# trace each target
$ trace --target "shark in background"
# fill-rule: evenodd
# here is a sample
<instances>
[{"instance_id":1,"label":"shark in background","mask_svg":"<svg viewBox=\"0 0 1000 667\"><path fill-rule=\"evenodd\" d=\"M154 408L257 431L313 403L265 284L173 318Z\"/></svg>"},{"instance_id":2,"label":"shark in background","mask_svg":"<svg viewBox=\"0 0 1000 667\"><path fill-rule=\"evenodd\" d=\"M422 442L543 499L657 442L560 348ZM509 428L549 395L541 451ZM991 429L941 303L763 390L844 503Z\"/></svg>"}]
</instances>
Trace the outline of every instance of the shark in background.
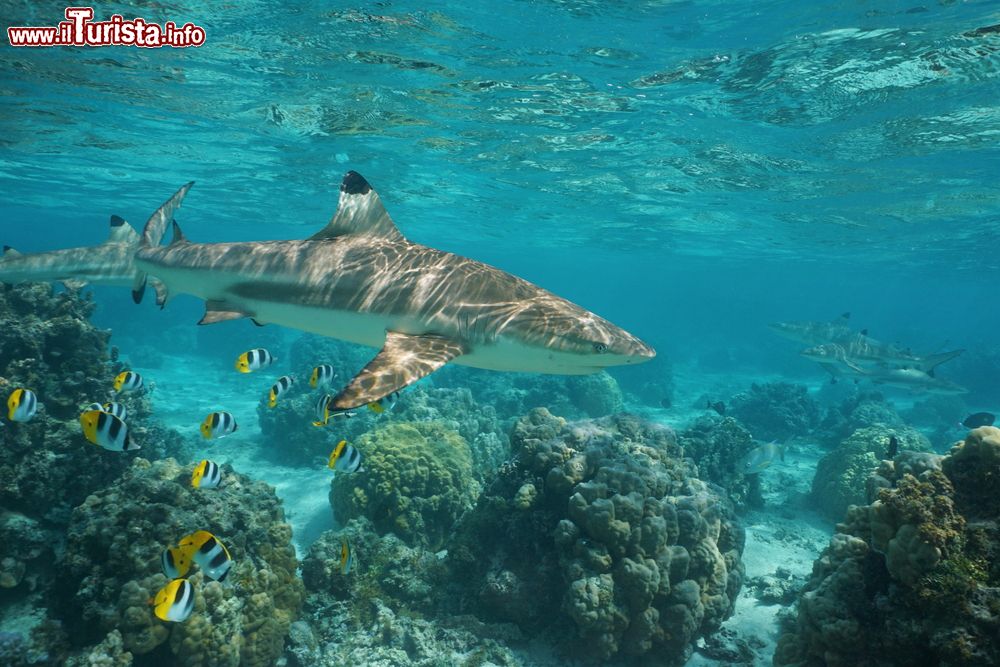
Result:
<instances>
[{"instance_id":1,"label":"shark in background","mask_svg":"<svg viewBox=\"0 0 1000 667\"><path fill-rule=\"evenodd\" d=\"M852 377L857 382L864 379L880 384L926 393L953 395L965 393L965 389L955 383L935 378L935 369L942 364L959 356L964 350L958 350L926 355L915 354L908 348L881 342L869 336L867 328L857 333L848 326L850 315L849 311L829 322L816 322L806 321L774 323L768 326L780 336L811 346L799 352L802 356L814 360L831 375L831 382L836 382L839 377Z\"/></svg>"},{"instance_id":2,"label":"shark in background","mask_svg":"<svg viewBox=\"0 0 1000 667\"><path fill-rule=\"evenodd\" d=\"M0 257L0 282L15 283L27 281L41 282L60 281L69 289L79 289L89 284L113 286L131 286L135 279L136 270L133 258L143 239L130 224L116 214L110 217L109 236L103 243L97 245L23 254L7 245L3 245L3 253ZM193 183L188 183L151 215L150 222L161 221L153 225L153 235L158 223L162 228L159 233L161 238L165 227L164 221L170 221Z\"/></svg>"},{"instance_id":3,"label":"shark in background","mask_svg":"<svg viewBox=\"0 0 1000 667\"><path fill-rule=\"evenodd\" d=\"M306 240L224 243L192 243L168 215L154 214L147 223L135 255L134 301L141 302L147 282L154 284L161 307L175 293L187 293L205 300L205 313L199 325L249 317L257 324L272 323L382 349L330 403L333 409L348 409L376 401L418 380L450 362L484 369L562 374L590 374L611 366L640 363L656 356L653 349L633 335L594 314L527 281L480 262L408 241L397 229L376 192L360 174L347 172L341 185L338 210L326 227ZM170 220L174 237L168 246L158 245Z\"/></svg>"}]
</instances>

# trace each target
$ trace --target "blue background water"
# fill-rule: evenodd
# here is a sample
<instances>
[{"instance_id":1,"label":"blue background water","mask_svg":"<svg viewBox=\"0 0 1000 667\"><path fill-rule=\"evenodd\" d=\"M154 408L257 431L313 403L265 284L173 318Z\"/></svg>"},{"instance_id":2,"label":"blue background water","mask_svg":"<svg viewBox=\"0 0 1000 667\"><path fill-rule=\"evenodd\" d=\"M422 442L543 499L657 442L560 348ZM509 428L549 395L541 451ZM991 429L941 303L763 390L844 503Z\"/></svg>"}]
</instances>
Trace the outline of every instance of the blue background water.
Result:
<instances>
[{"instance_id":1,"label":"blue background water","mask_svg":"<svg viewBox=\"0 0 1000 667\"><path fill-rule=\"evenodd\" d=\"M972 31L1000 23L998 2L509 2L417 3L239 3L103 4L97 14L197 23L208 29L208 43L199 49L66 48L31 50L0 46L0 240L27 251L98 242L111 212L137 225L182 182L197 181L178 218L190 238L202 241L304 237L321 226L334 210L341 173L358 169L376 186L401 230L411 239L501 266L594 310L649 341L673 360L822 380L822 374L763 326L774 319L825 319L847 310L876 337L928 350L959 346L970 350L950 376L977 389L970 401L988 408L1000 403L989 355L999 346L997 175L1000 171L1000 34ZM142 332L155 347L160 330L201 317L199 305L182 297L161 314L150 303L135 308L123 290L98 289L101 323L121 332ZM5 3L5 25L53 25L62 17L63 3Z\"/></svg>"}]
</instances>

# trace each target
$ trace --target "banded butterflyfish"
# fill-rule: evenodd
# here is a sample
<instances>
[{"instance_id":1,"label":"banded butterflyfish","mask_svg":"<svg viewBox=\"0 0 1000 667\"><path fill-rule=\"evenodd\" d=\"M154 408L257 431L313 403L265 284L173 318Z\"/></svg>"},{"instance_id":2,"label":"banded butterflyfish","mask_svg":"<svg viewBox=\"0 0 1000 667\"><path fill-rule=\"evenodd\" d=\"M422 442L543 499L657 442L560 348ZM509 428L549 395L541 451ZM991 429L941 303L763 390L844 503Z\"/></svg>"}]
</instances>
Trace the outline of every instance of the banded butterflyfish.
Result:
<instances>
[{"instance_id":1,"label":"banded butterflyfish","mask_svg":"<svg viewBox=\"0 0 1000 667\"><path fill-rule=\"evenodd\" d=\"M221 469L215 462L208 460L202 460L194 469L191 480L192 487L209 489L218 487L221 481Z\"/></svg>"},{"instance_id":2,"label":"banded butterflyfish","mask_svg":"<svg viewBox=\"0 0 1000 667\"><path fill-rule=\"evenodd\" d=\"M249 373L263 369L271 365L275 360L271 354L266 349L260 348L256 348L240 354L235 363L236 370L242 373Z\"/></svg>"},{"instance_id":3,"label":"banded butterflyfish","mask_svg":"<svg viewBox=\"0 0 1000 667\"><path fill-rule=\"evenodd\" d=\"M204 439L213 439L227 436L235 432L238 428L236 421L231 413L223 411L210 413L203 422L200 428L200 431Z\"/></svg>"},{"instance_id":4,"label":"banded butterflyfish","mask_svg":"<svg viewBox=\"0 0 1000 667\"><path fill-rule=\"evenodd\" d=\"M85 438L91 443L111 451L128 451L137 450L141 447L133 441L129 434L127 425L119 418L109 413L97 410L89 410L80 415L80 422Z\"/></svg>"},{"instance_id":5,"label":"banded butterflyfish","mask_svg":"<svg viewBox=\"0 0 1000 667\"><path fill-rule=\"evenodd\" d=\"M7 416L10 421L15 422L28 422L36 415L39 405L37 397L33 391L23 388L16 388L9 396L7 402Z\"/></svg>"}]
</instances>

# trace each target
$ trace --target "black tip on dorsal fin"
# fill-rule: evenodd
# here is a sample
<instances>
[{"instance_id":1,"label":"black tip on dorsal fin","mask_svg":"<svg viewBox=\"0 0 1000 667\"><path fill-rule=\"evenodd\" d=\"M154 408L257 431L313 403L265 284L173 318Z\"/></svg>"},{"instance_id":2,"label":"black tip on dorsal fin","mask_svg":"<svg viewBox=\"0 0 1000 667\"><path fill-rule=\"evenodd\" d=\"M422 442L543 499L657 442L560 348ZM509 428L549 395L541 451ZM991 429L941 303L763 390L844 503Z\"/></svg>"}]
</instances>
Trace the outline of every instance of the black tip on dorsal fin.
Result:
<instances>
[{"instance_id":1,"label":"black tip on dorsal fin","mask_svg":"<svg viewBox=\"0 0 1000 667\"><path fill-rule=\"evenodd\" d=\"M116 215L111 215L110 220L110 226L114 228L115 227L119 227L125 224L125 220L121 217Z\"/></svg>"},{"instance_id":2,"label":"black tip on dorsal fin","mask_svg":"<svg viewBox=\"0 0 1000 667\"><path fill-rule=\"evenodd\" d=\"M344 176L340 188L341 192L352 195L359 194L364 195L371 191L372 188L365 178L358 173L352 170L347 172Z\"/></svg>"},{"instance_id":3,"label":"black tip on dorsal fin","mask_svg":"<svg viewBox=\"0 0 1000 667\"><path fill-rule=\"evenodd\" d=\"M868 336L868 329L866 328L864 329L862 329L861 332L860 332L862 336Z\"/></svg>"},{"instance_id":4,"label":"black tip on dorsal fin","mask_svg":"<svg viewBox=\"0 0 1000 667\"><path fill-rule=\"evenodd\" d=\"M5 253L11 250L12 249L11 246L5 244L4 246L3 244L3 252Z\"/></svg>"}]
</instances>

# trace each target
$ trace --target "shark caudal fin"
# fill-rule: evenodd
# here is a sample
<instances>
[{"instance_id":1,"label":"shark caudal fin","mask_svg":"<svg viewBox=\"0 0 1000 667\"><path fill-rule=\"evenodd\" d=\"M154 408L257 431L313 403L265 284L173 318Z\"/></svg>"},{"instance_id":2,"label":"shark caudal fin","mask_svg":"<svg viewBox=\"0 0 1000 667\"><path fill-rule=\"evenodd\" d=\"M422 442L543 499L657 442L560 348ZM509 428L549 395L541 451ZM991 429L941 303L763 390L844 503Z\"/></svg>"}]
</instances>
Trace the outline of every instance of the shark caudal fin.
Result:
<instances>
[{"instance_id":1,"label":"shark caudal fin","mask_svg":"<svg viewBox=\"0 0 1000 667\"><path fill-rule=\"evenodd\" d=\"M353 171L348 171L344 176L341 184L338 208L334 216L324 228L309 238L309 240L319 240L330 239L349 234L377 236L392 240L402 241L404 238L395 225L382 203L377 193L361 175Z\"/></svg>"},{"instance_id":2,"label":"shark caudal fin","mask_svg":"<svg viewBox=\"0 0 1000 667\"><path fill-rule=\"evenodd\" d=\"M140 248L147 248L160 245L168 224L173 221L174 213L179 209L184 198L194 183L193 181L184 185L156 210L146 222L139 244ZM142 300L147 280L147 276L145 272L137 271L133 281L132 294L134 302L139 304Z\"/></svg>"}]
</instances>

